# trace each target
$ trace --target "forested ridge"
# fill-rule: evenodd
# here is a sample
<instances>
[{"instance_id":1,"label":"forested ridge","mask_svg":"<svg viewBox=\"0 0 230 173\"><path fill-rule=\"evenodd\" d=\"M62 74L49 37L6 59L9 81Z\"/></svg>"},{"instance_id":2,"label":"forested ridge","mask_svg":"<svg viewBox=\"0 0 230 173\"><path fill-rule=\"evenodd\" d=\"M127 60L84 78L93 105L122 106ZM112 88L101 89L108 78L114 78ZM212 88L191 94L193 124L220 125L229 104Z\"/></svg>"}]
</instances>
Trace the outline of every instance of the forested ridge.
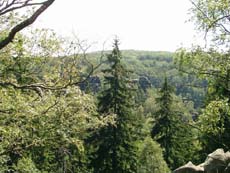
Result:
<instances>
[{"instance_id":1,"label":"forested ridge","mask_svg":"<svg viewBox=\"0 0 230 173\"><path fill-rule=\"evenodd\" d=\"M190 161L196 164L203 162L207 155L217 149L222 148L221 152L229 151L230 143L230 115L229 108L230 86L229 29L229 1L199 0L190 1L194 5L191 9L191 19L197 26L199 31L204 33L207 43L205 47L194 46L189 49L181 48L174 52L160 52L125 50L120 50L121 41L117 37L113 39L111 49L91 53L87 52L90 47L77 39L67 39L60 36L52 30L29 27L55 0L38 1L30 0L9 0L0 2L0 20L2 24L0 28L0 173L165 173L170 172ZM222 172L228 172L229 162L227 159L221 168ZM217 167L208 167L208 171L219 171ZM30 13L24 9L31 8ZM199 165L205 170L207 166Z\"/></svg>"},{"instance_id":2,"label":"forested ridge","mask_svg":"<svg viewBox=\"0 0 230 173\"><path fill-rule=\"evenodd\" d=\"M162 86L165 76L167 76L170 84L174 86L176 95L180 95L188 101L192 101L196 109L198 109L202 107L205 96L207 86L207 82L205 79L201 79L192 74L186 73L182 73L179 69L177 65L174 60L175 54L171 52L157 51L148 51L126 50L121 50L123 57L123 62L126 67L133 72L132 75L133 80L137 81L139 88L146 92L148 89L153 88L158 89ZM92 91L95 92L99 89L99 85L101 85L100 80L99 81L101 75L98 69L91 78L87 81L86 85L82 85L83 89L86 89L87 85L92 87ZM92 62L96 61L100 58L100 53L89 53L88 57L89 56ZM101 65L100 69L102 69L107 65L105 63Z\"/></svg>"}]
</instances>

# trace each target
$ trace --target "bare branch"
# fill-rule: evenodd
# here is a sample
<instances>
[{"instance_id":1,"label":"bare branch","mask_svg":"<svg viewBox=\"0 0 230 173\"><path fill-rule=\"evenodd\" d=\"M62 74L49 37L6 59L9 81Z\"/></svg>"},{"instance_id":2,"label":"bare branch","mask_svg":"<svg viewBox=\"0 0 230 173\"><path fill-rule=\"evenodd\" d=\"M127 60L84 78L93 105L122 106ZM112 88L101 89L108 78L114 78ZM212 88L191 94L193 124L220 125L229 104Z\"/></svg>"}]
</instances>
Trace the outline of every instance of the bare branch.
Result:
<instances>
[{"instance_id":1,"label":"bare branch","mask_svg":"<svg viewBox=\"0 0 230 173\"><path fill-rule=\"evenodd\" d=\"M33 23L37 18L39 16L56 0L48 0L44 2L43 2L41 7L36 10L33 15L25 20L14 27L13 28L9 33L7 37L0 41L0 50L9 44L14 38L16 34L17 33Z\"/></svg>"},{"instance_id":2,"label":"bare branch","mask_svg":"<svg viewBox=\"0 0 230 173\"><path fill-rule=\"evenodd\" d=\"M69 83L63 86L57 87L53 86L49 86L39 83L30 84L26 85L20 85L10 82L0 82L0 86L3 87L13 87L15 89L19 89L23 90L24 89L35 90L33 91L38 92L38 88L46 90L60 90L66 88L66 87L71 85L71 83Z\"/></svg>"},{"instance_id":3,"label":"bare branch","mask_svg":"<svg viewBox=\"0 0 230 173\"><path fill-rule=\"evenodd\" d=\"M87 50L91 47L89 46L85 48L82 47L81 44L79 46L80 48L83 52L83 57L86 63L90 66L90 70L85 78L79 82L76 82L70 85L78 85L82 83L85 83L92 75L96 69L97 69L104 63L102 59L103 59L104 55L104 48L103 51L101 53L100 57L100 61L97 65L93 65L88 59L86 55Z\"/></svg>"},{"instance_id":4,"label":"bare branch","mask_svg":"<svg viewBox=\"0 0 230 173\"><path fill-rule=\"evenodd\" d=\"M29 3L34 0L25 0L24 2L18 1L13 0L11 3L8 3L4 5L3 3L5 2L3 1L2 5L1 3L0 6L0 16L13 11L19 9L30 6L34 6L43 5L45 2L46 1L34 3Z\"/></svg>"},{"instance_id":5,"label":"bare branch","mask_svg":"<svg viewBox=\"0 0 230 173\"><path fill-rule=\"evenodd\" d=\"M0 82L0 86L3 87L13 87L15 89L19 89L23 90L26 89L35 91L41 98L43 94L41 90L53 90L51 91L57 90L61 90L67 88L69 86L77 86L81 84L81 83L85 83L92 75L94 71L100 67L103 63L102 60L100 63L94 66L94 65L89 62L91 67L90 71L85 78L76 82L71 79L65 84L61 86L57 86L53 85L52 86L43 84L41 83L37 83L24 85L20 85L10 82ZM101 54L100 60L105 55L103 54Z\"/></svg>"}]
</instances>

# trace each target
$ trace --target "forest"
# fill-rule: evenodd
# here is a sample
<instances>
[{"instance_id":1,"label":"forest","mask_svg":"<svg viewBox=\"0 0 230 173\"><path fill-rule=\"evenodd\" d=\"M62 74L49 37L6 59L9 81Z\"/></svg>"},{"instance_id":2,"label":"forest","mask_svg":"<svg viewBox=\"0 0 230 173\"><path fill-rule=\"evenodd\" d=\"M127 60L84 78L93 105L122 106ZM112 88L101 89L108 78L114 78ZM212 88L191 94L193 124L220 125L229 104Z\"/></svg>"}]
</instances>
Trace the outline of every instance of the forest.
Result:
<instances>
[{"instance_id":1,"label":"forest","mask_svg":"<svg viewBox=\"0 0 230 173\"><path fill-rule=\"evenodd\" d=\"M230 52L229 48L230 38L230 2L226 0L191 0L192 6L189 21L195 23L198 32L204 35L206 46L193 45L189 48L181 48L174 52L158 51L120 50L121 41L118 36L114 38L111 49L92 52L88 52L89 46L77 39L67 39L50 29L33 27L33 23L51 6L55 0L0 0L0 149L0 173L170 173L190 161L196 165L203 163L210 153L220 148L227 153L230 149ZM219 168L202 165L203 172L228 172L230 168L230 154Z\"/></svg>"}]
</instances>

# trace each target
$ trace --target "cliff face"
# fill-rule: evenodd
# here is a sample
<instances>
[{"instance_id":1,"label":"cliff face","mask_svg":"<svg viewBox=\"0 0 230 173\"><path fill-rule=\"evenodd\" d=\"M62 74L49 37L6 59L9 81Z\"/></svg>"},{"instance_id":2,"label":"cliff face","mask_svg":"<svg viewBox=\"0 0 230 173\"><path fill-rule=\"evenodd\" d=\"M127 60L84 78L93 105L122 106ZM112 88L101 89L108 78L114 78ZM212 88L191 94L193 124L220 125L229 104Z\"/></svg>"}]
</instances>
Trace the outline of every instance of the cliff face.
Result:
<instances>
[{"instance_id":1,"label":"cliff face","mask_svg":"<svg viewBox=\"0 0 230 173\"><path fill-rule=\"evenodd\" d=\"M201 164L196 166L197 165L192 164L192 162L189 162L185 165L180 167L173 171L173 173L203 173L201 172L210 173L230 173L230 152L224 152L223 149L217 149L217 150L210 154L208 156L204 162L204 163Z\"/></svg>"}]
</instances>

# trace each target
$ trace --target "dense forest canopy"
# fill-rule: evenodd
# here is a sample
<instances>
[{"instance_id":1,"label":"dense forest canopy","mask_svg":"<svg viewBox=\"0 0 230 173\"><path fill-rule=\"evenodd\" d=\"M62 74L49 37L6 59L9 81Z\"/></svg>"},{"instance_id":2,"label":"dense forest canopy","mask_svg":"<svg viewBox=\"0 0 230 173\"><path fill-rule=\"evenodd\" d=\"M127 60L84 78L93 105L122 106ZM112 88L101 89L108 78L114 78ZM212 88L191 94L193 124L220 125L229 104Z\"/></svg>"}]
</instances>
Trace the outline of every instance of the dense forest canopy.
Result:
<instances>
[{"instance_id":1,"label":"dense forest canopy","mask_svg":"<svg viewBox=\"0 0 230 173\"><path fill-rule=\"evenodd\" d=\"M230 6L229 1L201 0L192 0L191 19L197 26L198 31L204 32L208 47L195 46L188 49L182 48L175 52L160 52L125 50L121 51L119 39L115 37L111 51L100 50L100 52L88 53L88 47L78 40L68 40L61 37L50 29L40 29L29 27L37 18L53 4L54 0L39 1L31 0L2 0L0 4L0 20L2 24L0 30L0 172L7 173L139 173L167 173L188 162L201 163L208 154L220 147L229 152L230 142L230 120L229 103L230 91L229 40ZM30 8L29 12L24 10Z\"/></svg>"}]
</instances>

